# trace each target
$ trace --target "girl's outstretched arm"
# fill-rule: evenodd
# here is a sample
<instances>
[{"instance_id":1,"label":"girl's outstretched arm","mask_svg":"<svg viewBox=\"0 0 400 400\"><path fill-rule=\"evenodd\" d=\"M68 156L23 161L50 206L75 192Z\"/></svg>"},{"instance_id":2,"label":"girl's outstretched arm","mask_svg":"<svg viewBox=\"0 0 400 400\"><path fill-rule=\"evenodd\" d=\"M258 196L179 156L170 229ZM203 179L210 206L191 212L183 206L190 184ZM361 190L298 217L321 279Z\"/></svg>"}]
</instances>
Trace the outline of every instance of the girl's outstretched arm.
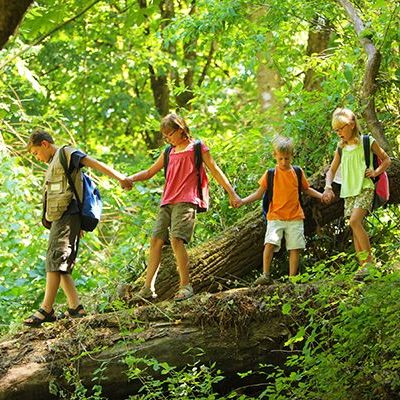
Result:
<instances>
[{"instance_id":1,"label":"girl's outstretched arm","mask_svg":"<svg viewBox=\"0 0 400 400\"><path fill-rule=\"evenodd\" d=\"M202 157L203 161L207 167L210 171L212 175L216 180L225 190L229 194L230 202L232 206L238 205L241 201L240 197L236 193L223 172L211 156L209 151L205 151L207 152L202 152Z\"/></svg>"},{"instance_id":2,"label":"girl's outstretched arm","mask_svg":"<svg viewBox=\"0 0 400 400\"><path fill-rule=\"evenodd\" d=\"M322 200L324 203L328 203L332 201L334 198L334 193L332 189L332 183L338 168L340 164L340 156L338 150L336 150L334 156L333 160L329 169L326 174L326 181L324 191L322 195Z\"/></svg>"},{"instance_id":3,"label":"girl's outstretched arm","mask_svg":"<svg viewBox=\"0 0 400 400\"><path fill-rule=\"evenodd\" d=\"M164 152L162 152L159 157L156 161L151 167L146 170L143 170L132 175L128 178L133 182L147 180L151 178L164 167Z\"/></svg>"}]
</instances>

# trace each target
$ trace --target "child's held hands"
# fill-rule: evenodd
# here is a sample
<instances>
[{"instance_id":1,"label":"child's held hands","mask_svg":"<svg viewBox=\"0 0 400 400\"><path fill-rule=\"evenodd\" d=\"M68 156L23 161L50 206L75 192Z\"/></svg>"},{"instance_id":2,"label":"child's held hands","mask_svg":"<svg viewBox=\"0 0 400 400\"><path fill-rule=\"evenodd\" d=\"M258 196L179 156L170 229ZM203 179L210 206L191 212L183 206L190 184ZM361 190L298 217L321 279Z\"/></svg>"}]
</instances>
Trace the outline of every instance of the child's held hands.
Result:
<instances>
[{"instance_id":1,"label":"child's held hands","mask_svg":"<svg viewBox=\"0 0 400 400\"><path fill-rule=\"evenodd\" d=\"M325 204L329 204L330 203L334 200L335 196L335 195L332 189L325 189L325 190L322 195L321 202Z\"/></svg>"},{"instance_id":2,"label":"child's held hands","mask_svg":"<svg viewBox=\"0 0 400 400\"><path fill-rule=\"evenodd\" d=\"M128 190L132 189L133 183L133 181L131 177L129 177L123 176L120 180L121 187L126 190Z\"/></svg>"},{"instance_id":3,"label":"child's held hands","mask_svg":"<svg viewBox=\"0 0 400 400\"><path fill-rule=\"evenodd\" d=\"M230 204L233 208L237 208L243 205L243 202L241 198L235 193L234 195L230 196L229 202L230 200Z\"/></svg>"}]
</instances>

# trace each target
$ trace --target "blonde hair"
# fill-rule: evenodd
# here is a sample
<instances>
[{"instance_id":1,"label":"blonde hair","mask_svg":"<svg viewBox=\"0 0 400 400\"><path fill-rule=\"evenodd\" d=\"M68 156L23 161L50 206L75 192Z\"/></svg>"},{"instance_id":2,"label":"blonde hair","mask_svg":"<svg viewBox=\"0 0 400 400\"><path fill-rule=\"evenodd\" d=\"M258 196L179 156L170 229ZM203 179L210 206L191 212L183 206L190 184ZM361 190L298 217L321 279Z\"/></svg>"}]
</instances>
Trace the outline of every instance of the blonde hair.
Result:
<instances>
[{"instance_id":1,"label":"blonde hair","mask_svg":"<svg viewBox=\"0 0 400 400\"><path fill-rule=\"evenodd\" d=\"M174 113L170 113L165 116L162 120L160 126L160 130L162 134L167 134L174 130L181 129L182 129L184 136L189 139L191 137L189 128L183 118Z\"/></svg>"},{"instance_id":2,"label":"blonde hair","mask_svg":"<svg viewBox=\"0 0 400 400\"><path fill-rule=\"evenodd\" d=\"M273 139L273 141L272 145L274 152L276 152L293 155L294 151L294 145L292 139L291 139L287 137L279 136L278 136Z\"/></svg>"},{"instance_id":3,"label":"blonde hair","mask_svg":"<svg viewBox=\"0 0 400 400\"><path fill-rule=\"evenodd\" d=\"M332 129L337 129L342 126L352 123L354 124L352 134L352 138L355 138L358 143L360 140L360 130L358 122L356 116L353 111L347 108L337 108L332 115ZM346 144L342 139L339 143L339 146L342 147Z\"/></svg>"}]
</instances>

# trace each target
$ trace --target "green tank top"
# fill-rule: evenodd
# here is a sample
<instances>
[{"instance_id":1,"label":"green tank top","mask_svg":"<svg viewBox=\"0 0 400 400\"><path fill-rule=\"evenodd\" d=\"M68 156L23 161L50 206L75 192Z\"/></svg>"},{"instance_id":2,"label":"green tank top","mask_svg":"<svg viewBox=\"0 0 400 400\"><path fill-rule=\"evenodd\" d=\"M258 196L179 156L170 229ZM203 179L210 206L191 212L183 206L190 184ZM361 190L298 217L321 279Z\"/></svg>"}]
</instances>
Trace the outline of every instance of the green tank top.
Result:
<instances>
[{"instance_id":1,"label":"green tank top","mask_svg":"<svg viewBox=\"0 0 400 400\"><path fill-rule=\"evenodd\" d=\"M353 145L347 145L342 148L341 165L341 172L342 180L340 196L342 198L359 195L362 190L369 188L374 189L374 185L371 179L365 176L366 165L365 162L364 151L362 141L359 144ZM370 136L370 147L375 140ZM372 164L372 151L371 153L371 164Z\"/></svg>"}]
</instances>

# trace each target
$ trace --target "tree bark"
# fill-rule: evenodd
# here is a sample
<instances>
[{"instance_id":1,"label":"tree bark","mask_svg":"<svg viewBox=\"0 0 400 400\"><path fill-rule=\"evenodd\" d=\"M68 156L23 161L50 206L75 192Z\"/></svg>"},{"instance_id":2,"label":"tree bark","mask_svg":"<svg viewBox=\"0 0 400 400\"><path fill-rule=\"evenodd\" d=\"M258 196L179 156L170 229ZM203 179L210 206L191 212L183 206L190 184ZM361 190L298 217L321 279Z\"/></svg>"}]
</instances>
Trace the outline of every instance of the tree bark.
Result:
<instances>
[{"instance_id":1,"label":"tree bark","mask_svg":"<svg viewBox=\"0 0 400 400\"><path fill-rule=\"evenodd\" d=\"M380 66L381 59L381 55L374 45L373 41L366 34L364 24L353 5L349 0L339 0L339 2L352 22L356 33L367 55L367 59L361 92L361 102L363 106L363 115L367 123L369 129L371 133L382 147L390 154L391 152L390 146L384 134L383 126L377 118L375 107L375 95L378 86L376 82Z\"/></svg>"},{"instance_id":2,"label":"tree bark","mask_svg":"<svg viewBox=\"0 0 400 400\"><path fill-rule=\"evenodd\" d=\"M217 294L196 296L185 303L175 304L166 302L161 304L138 307L130 311L91 316L78 320L63 320L38 330L28 329L12 339L0 342L2 357L0 361L0 400L31 400L35 398L42 400L59 398L49 394L49 384L53 382L64 387L64 391L70 390L64 380L64 368L77 370L77 377L86 388L91 388L98 367L104 367L102 385L104 394L110 399L125 399L139 390L143 383L136 380L128 382L126 373L127 367L124 361L127 356L153 358L180 369L192 365L197 361L207 365L215 362L226 378L218 389L228 389L238 383L237 372L253 370L254 380L260 363L266 364L283 365L288 350L283 350L285 340L295 332L301 319L297 314L295 319L281 314L281 304L266 305L265 298L278 293L299 298L299 304L316 291L315 287L303 285L296 289L292 284L252 289L243 288ZM257 378L265 383L265 374ZM146 373L156 375L150 368Z\"/></svg>"},{"instance_id":3,"label":"tree bark","mask_svg":"<svg viewBox=\"0 0 400 400\"><path fill-rule=\"evenodd\" d=\"M23 17L28 8L33 2L33 0L20 0L16 1L4 0L0 0L0 49L2 49L16 29Z\"/></svg>"},{"instance_id":4,"label":"tree bark","mask_svg":"<svg viewBox=\"0 0 400 400\"><path fill-rule=\"evenodd\" d=\"M199 246L189 250L191 282L196 293L206 291L211 292L221 290L227 283L239 280L254 271L262 271L262 264L263 242L266 225L261 216L261 209L249 213L235 225L226 230L222 234ZM337 197L335 201L329 205L323 205L314 199L303 195L303 206L306 218L304 223L306 236L314 235L319 229L343 216L343 201ZM174 257L169 247L164 247L163 256L156 281L155 288L159 299L169 299L175 294L178 288L178 277ZM390 184L390 196L389 203L400 204L400 160L394 159L391 166L387 171ZM121 296L129 302L138 289L144 282L144 274L135 283L121 287ZM325 184L324 169L309 179L312 187L322 192ZM339 189L336 187L336 195Z\"/></svg>"},{"instance_id":5,"label":"tree bark","mask_svg":"<svg viewBox=\"0 0 400 400\"><path fill-rule=\"evenodd\" d=\"M309 30L307 48L306 53L308 57L321 57L327 49L332 31L332 27L329 20L320 16L315 16L311 22ZM310 68L306 72L304 80L304 89L307 91L320 90L321 88L322 77L316 75L315 70Z\"/></svg>"}]
</instances>

